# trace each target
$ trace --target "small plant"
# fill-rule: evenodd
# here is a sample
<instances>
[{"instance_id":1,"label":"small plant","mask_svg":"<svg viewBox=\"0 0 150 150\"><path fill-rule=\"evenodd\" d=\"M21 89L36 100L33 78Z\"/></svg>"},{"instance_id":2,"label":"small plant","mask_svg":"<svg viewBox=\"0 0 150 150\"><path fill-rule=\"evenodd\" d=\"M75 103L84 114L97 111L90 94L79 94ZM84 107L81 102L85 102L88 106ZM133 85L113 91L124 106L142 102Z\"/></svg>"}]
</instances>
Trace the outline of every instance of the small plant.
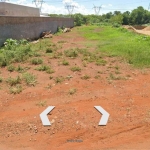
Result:
<instances>
[{"instance_id":1,"label":"small plant","mask_svg":"<svg viewBox=\"0 0 150 150\"><path fill-rule=\"evenodd\" d=\"M30 73L25 73L24 75L23 73L23 78L25 81L27 85L31 86L35 86L37 82L35 75L34 75Z\"/></svg>"},{"instance_id":2,"label":"small plant","mask_svg":"<svg viewBox=\"0 0 150 150\"><path fill-rule=\"evenodd\" d=\"M39 102L35 105L43 107L47 105L45 104L48 102L45 101L41 101Z\"/></svg>"},{"instance_id":3,"label":"small plant","mask_svg":"<svg viewBox=\"0 0 150 150\"><path fill-rule=\"evenodd\" d=\"M16 69L16 71L21 72L25 71L24 70L24 68L19 65L18 66Z\"/></svg>"},{"instance_id":4,"label":"small plant","mask_svg":"<svg viewBox=\"0 0 150 150\"><path fill-rule=\"evenodd\" d=\"M115 66L115 69L118 70L119 70L119 66Z\"/></svg>"},{"instance_id":5,"label":"small plant","mask_svg":"<svg viewBox=\"0 0 150 150\"><path fill-rule=\"evenodd\" d=\"M102 78L101 77L100 75L97 75L93 78L98 79Z\"/></svg>"},{"instance_id":6,"label":"small plant","mask_svg":"<svg viewBox=\"0 0 150 150\"><path fill-rule=\"evenodd\" d=\"M103 74L103 72L101 71L96 72L99 74Z\"/></svg>"},{"instance_id":7,"label":"small plant","mask_svg":"<svg viewBox=\"0 0 150 150\"><path fill-rule=\"evenodd\" d=\"M3 81L3 78L1 76L0 78L0 83L4 82Z\"/></svg>"},{"instance_id":8,"label":"small plant","mask_svg":"<svg viewBox=\"0 0 150 150\"><path fill-rule=\"evenodd\" d=\"M53 52L52 48L47 48L46 51L46 53L53 53Z\"/></svg>"},{"instance_id":9,"label":"small plant","mask_svg":"<svg viewBox=\"0 0 150 150\"><path fill-rule=\"evenodd\" d=\"M69 75L65 78L69 80L74 77L70 75Z\"/></svg>"},{"instance_id":10,"label":"small plant","mask_svg":"<svg viewBox=\"0 0 150 150\"><path fill-rule=\"evenodd\" d=\"M71 68L71 71L76 72L74 71L79 71L80 73L81 69L82 68L75 66Z\"/></svg>"},{"instance_id":11,"label":"small plant","mask_svg":"<svg viewBox=\"0 0 150 150\"><path fill-rule=\"evenodd\" d=\"M83 66L86 67L87 67L87 62L85 61L83 61Z\"/></svg>"},{"instance_id":12,"label":"small plant","mask_svg":"<svg viewBox=\"0 0 150 150\"><path fill-rule=\"evenodd\" d=\"M34 58L31 60L31 64L36 65L42 64L43 62L43 60L39 58Z\"/></svg>"},{"instance_id":13,"label":"small plant","mask_svg":"<svg viewBox=\"0 0 150 150\"><path fill-rule=\"evenodd\" d=\"M75 88L71 88L69 91L70 96L71 95L75 94L77 90Z\"/></svg>"},{"instance_id":14,"label":"small plant","mask_svg":"<svg viewBox=\"0 0 150 150\"><path fill-rule=\"evenodd\" d=\"M69 65L69 62L65 60L64 61L63 59L62 64L66 66Z\"/></svg>"},{"instance_id":15,"label":"small plant","mask_svg":"<svg viewBox=\"0 0 150 150\"><path fill-rule=\"evenodd\" d=\"M102 65L103 67L106 63L106 61L101 59L98 59L96 62L97 67L98 66Z\"/></svg>"},{"instance_id":16,"label":"small plant","mask_svg":"<svg viewBox=\"0 0 150 150\"><path fill-rule=\"evenodd\" d=\"M71 57L74 58L78 56L78 51L74 49L69 49L71 50L67 50L64 52L67 57Z\"/></svg>"},{"instance_id":17,"label":"small plant","mask_svg":"<svg viewBox=\"0 0 150 150\"><path fill-rule=\"evenodd\" d=\"M125 80L125 78L123 77L117 76L119 77L114 76L111 72L109 78L112 80Z\"/></svg>"},{"instance_id":18,"label":"small plant","mask_svg":"<svg viewBox=\"0 0 150 150\"><path fill-rule=\"evenodd\" d=\"M61 40L63 41L59 41L56 43L66 43L66 41L65 41Z\"/></svg>"},{"instance_id":19,"label":"small plant","mask_svg":"<svg viewBox=\"0 0 150 150\"><path fill-rule=\"evenodd\" d=\"M42 65L38 67L37 66L36 70L41 71L46 71L50 69L50 67L45 65Z\"/></svg>"},{"instance_id":20,"label":"small plant","mask_svg":"<svg viewBox=\"0 0 150 150\"><path fill-rule=\"evenodd\" d=\"M81 79L86 80L92 78L90 76L86 75L85 75L81 77Z\"/></svg>"},{"instance_id":21,"label":"small plant","mask_svg":"<svg viewBox=\"0 0 150 150\"><path fill-rule=\"evenodd\" d=\"M15 70L15 66L11 65L10 64L7 68L8 71L13 72Z\"/></svg>"},{"instance_id":22,"label":"small plant","mask_svg":"<svg viewBox=\"0 0 150 150\"><path fill-rule=\"evenodd\" d=\"M21 85L17 85L15 86L10 88L10 93L13 94L18 94L22 92L22 86Z\"/></svg>"},{"instance_id":23,"label":"small plant","mask_svg":"<svg viewBox=\"0 0 150 150\"><path fill-rule=\"evenodd\" d=\"M15 78L9 77L6 81L10 86L14 86L21 83L21 79L20 76L18 76Z\"/></svg>"},{"instance_id":24,"label":"small plant","mask_svg":"<svg viewBox=\"0 0 150 150\"><path fill-rule=\"evenodd\" d=\"M52 77L51 75L49 78L50 80L54 78Z\"/></svg>"},{"instance_id":25,"label":"small plant","mask_svg":"<svg viewBox=\"0 0 150 150\"><path fill-rule=\"evenodd\" d=\"M51 74L55 72L53 69L49 68L50 69L46 70L46 73Z\"/></svg>"},{"instance_id":26,"label":"small plant","mask_svg":"<svg viewBox=\"0 0 150 150\"><path fill-rule=\"evenodd\" d=\"M57 77L54 79L55 83L62 83L64 81L64 77L60 76L61 77Z\"/></svg>"}]
</instances>

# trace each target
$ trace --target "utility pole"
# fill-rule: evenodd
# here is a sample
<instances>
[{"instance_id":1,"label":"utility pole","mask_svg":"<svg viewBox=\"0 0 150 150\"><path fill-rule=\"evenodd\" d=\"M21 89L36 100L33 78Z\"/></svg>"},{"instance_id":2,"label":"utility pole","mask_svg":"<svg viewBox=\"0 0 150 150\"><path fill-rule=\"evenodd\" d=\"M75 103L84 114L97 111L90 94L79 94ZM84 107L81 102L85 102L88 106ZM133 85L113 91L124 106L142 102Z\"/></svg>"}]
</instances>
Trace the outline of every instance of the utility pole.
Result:
<instances>
[{"instance_id":1,"label":"utility pole","mask_svg":"<svg viewBox=\"0 0 150 150\"><path fill-rule=\"evenodd\" d=\"M42 4L45 2L42 0L35 0L32 2L36 4L34 5L38 8L39 8L41 14Z\"/></svg>"},{"instance_id":2,"label":"utility pole","mask_svg":"<svg viewBox=\"0 0 150 150\"><path fill-rule=\"evenodd\" d=\"M97 6L93 5L95 6L93 7L95 11L95 15L99 15L100 11L102 7L102 4L101 6Z\"/></svg>"},{"instance_id":3,"label":"utility pole","mask_svg":"<svg viewBox=\"0 0 150 150\"><path fill-rule=\"evenodd\" d=\"M77 8L75 7L77 6L73 5L66 4L65 9L67 9L70 16L73 14L74 8Z\"/></svg>"}]
</instances>

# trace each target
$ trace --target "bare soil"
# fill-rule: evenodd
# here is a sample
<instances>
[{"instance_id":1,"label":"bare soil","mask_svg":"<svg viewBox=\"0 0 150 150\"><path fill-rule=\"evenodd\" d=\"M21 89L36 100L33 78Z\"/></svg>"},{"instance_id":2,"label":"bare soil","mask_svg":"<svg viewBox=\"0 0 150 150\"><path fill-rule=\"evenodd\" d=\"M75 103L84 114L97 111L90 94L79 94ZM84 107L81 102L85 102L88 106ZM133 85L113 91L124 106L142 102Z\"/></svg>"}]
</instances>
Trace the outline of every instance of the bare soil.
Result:
<instances>
[{"instance_id":1,"label":"bare soil","mask_svg":"<svg viewBox=\"0 0 150 150\"><path fill-rule=\"evenodd\" d=\"M136 26L138 27L134 26L136 27L126 25L124 26L123 27L129 30L137 33L146 35L150 35L150 27L149 26L147 27L143 27L142 29L142 26L140 30L140 27Z\"/></svg>"},{"instance_id":2,"label":"bare soil","mask_svg":"<svg viewBox=\"0 0 150 150\"><path fill-rule=\"evenodd\" d=\"M69 58L70 66L63 66L58 63L59 60L55 59L44 58L46 63L50 62L56 72L51 76L56 77L60 75L65 77L69 75L74 76L70 80L66 80L59 84L55 84L55 81L48 79L50 75L45 73L34 70L34 66L27 63L21 65L31 66L30 71L38 76L38 84L34 87L25 88L22 93L15 95L9 93L8 86L4 83L1 84L0 97L0 150L80 150L121 149L141 149L150 150L150 70L139 70L135 69L120 58L104 56L103 58L108 62L105 66L96 66L93 62L84 67L80 58L73 59ZM62 44L62 51L73 47L84 48L86 44L92 42L86 40L78 33L76 29L72 30L74 31L53 37L52 41L57 44L58 41L67 41ZM39 116L41 112L45 110L49 106L55 106L55 108L48 116L49 120L51 121L52 125L48 127L43 126ZM98 126L101 116L101 115L93 106L101 106L110 113L108 124L105 126ZM16 76L17 72L9 73L6 68L1 68L1 74L5 79L9 76ZM72 72L69 68L74 65L76 65L82 68L81 72ZM123 77L119 80L110 79L110 73ZM69 93L70 88L74 88L78 91L71 96ZM87 80L82 80L81 77L87 73L91 78ZM118 66L120 74L115 74L116 70L116 66ZM41 100L46 102L45 106L40 105ZM102 31L97 29L93 32L100 32ZM94 46L89 49L94 50ZM99 75L99 78L94 78Z\"/></svg>"}]
</instances>

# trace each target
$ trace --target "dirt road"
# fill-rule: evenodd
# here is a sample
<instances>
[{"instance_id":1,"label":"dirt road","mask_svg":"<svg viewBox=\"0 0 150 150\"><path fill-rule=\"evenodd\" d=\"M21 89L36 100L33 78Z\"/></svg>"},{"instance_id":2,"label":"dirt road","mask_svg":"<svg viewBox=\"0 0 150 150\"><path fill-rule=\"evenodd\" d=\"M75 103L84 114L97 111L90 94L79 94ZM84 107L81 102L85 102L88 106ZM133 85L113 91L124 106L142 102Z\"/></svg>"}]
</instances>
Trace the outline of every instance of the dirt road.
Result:
<instances>
[{"instance_id":1,"label":"dirt road","mask_svg":"<svg viewBox=\"0 0 150 150\"><path fill-rule=\"evenodd\" d=\"M42 73L38 73L38 85L34 87L30 87L26 89L19 95L13 95L8 93L8 91L3 88L0 92L0 150L81 150L122 149L141 149L150 150L150 70L140 70L134 69L126 63L121 62L119 58L113 58L105 57L108 63L106 66L97 66L90 64L81 71L83 72L66 73L65 67L56 66L56 59L52 63L57 71L58 74L65 75L71 74L74 78L56 85L51 88L47 88L45 87L52 82L45 77L49 76ZM73 30L72 32L57 36L56 36L51 40L55 43L64 40L67 42L63 44L64 49L75 46L79 47L83 47L83 43L88 42ZM44 127L41 122L39 114L49 106L55 106L55 108L48 116L49 120L51 121L52 125L48 127ZM105 126L98 126L101 116L101 115L93 106L101 106L110 113L108 124ZM114 67L119 65L121 76L126 78L119 80L109 80L108 77L111 72L114 72ZM91 78L87 80L81 80L82 74L90 74ZM77 92L72 95L68 94L69 88L76 88ZM81 66L81 62L77 60L70 60L71 63L76 63ZM1 69L2 75L7 75L7 70L4 68ZM94 78L98 71L101 72L100 78ZM47 103L43 106L39 104L41 101ZM30 70L35 74L36 70Z\"/></svg>"}]
</instances>

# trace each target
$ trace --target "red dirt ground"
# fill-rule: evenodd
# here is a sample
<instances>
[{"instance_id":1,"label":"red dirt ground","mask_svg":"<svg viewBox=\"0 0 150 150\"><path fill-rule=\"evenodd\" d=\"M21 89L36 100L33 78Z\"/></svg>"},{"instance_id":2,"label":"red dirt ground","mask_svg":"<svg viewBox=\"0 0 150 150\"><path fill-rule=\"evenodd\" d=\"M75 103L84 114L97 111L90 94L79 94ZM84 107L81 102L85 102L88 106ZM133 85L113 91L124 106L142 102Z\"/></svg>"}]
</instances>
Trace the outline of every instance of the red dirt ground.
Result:
<instances>
[{"instance_id":1,"label":"red dirt ground","mask_svg":"<svg viewBox=\"0 0 150 150\"><path fill-rule=\"evenodd\" d=\"M49 75L42 72L38 72L33 69L29 70L38 76L38 84L34 87L29 87L23 90L22 94L15 95L9 94L7 85L2 85L3 89L0 92L0 150L88 150L131 149L150 150L150 70L138 70L133 68L119 58L109 57L105 56L105 60L108 62L106 66L96 66L91 63L80 72L69 72L67 67L57 65L57 60L50 61L56 72L54 76L62 75L64 76L71 75L74 77L68 81L65 81L60 84L55 84L50 80L48 79ZM52 41L55 43L62 40L67 41L63 45L63 49L71 47L84 47L84 44L88 42L78 34L74 28L72 32L53 37ZM42 126L39 114L49 106L55 106L55 108L48 116L52 124L51 126L47 127ZM108 124L105 126L98 126L101 116L101 115L93 106L101 106L110 113ZM119 66L121 74L127 80L108 80L109 74L115 72L114 66ZM81 62L78 58L75 60L70 59L70 64L76 64L82 66ZM1 75L5 77L9 76L6 68L1 68ZM73 95L68 94L69 88L76 88L77 92ZM91 78L87 80L81 80L80 77L85 74L89 74ZM41 101L46 101L46 106L36 106ZM94 76L97 75L97 71L101 71L100 79L95 79ZM49 84L53 84L52 88L45 88ZM78 142L69 142L69 140L78 140ZM9 75L15 76L15 72Z\"/></svg>"}]
</instances>

